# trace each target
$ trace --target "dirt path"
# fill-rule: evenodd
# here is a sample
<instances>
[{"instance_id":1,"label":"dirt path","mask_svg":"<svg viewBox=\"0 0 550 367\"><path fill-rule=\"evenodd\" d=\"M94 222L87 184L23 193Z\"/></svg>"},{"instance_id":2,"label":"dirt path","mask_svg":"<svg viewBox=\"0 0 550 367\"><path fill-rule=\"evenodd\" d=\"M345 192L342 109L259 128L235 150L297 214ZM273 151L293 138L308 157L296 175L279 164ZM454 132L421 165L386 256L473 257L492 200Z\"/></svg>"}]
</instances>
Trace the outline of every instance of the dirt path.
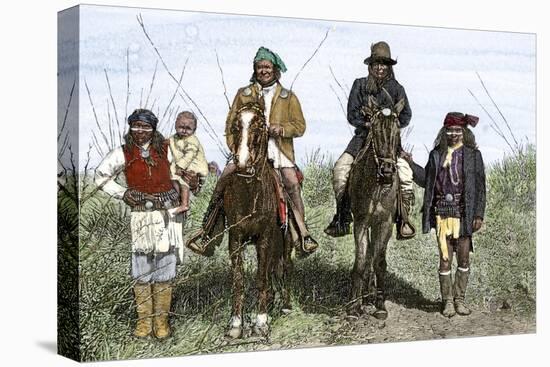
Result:
<instances>
[{"instance_id":1,"label":"dirt path","mask_svg":"<svg viewBox=\"0 0 550 367\"><path fill-rule=\"evenodd\" d=\"M435 310L427 311L411 308L406 308L390 301L386 301L389 316L387 320L382 321L367 315L355 317L343 314L331 317L304 313L290 314L279 319L272 327L271 335L268 340L250 337L236 341L226 340L220 351L232 351L282 349L334 345L341 345L441 339L461 337L518 334L535 332L535 318L521 319L509 310L499 310L492 312L487 310L473 309L471 315L466 317L457 315L449 319L443 316Z\"/></svg>"},{"instance_id":2,"label":"dirt path","mask_svg":"<svg viewBox=\"0 0 550 367\"><path fill-rule=\"evenodd\" d=\"M342 323L341 334L338 338L355 339L370 343L398 341L427 340L471 336L479 336L500 335L524 333L535 333L535 320L520 320L511 312L507 310L501 310L493 312L473 309L471 315L465 317L457 315L451 318L446 318L438 312L428 312L411 308L406 308L400 305L387 301L386 304L389 314L388 320L381 321L369 316L356 318L347 317L343 320L333 320Z\"/></svg>"}]
</instances>

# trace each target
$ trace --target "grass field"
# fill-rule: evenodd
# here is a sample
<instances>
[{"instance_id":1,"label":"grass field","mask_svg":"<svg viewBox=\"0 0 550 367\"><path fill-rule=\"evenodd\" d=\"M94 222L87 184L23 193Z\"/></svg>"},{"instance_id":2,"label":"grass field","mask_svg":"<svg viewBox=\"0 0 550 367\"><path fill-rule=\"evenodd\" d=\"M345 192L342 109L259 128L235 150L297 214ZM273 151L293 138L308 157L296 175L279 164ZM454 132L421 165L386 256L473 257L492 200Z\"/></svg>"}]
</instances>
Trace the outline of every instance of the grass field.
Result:
<instances>
[{"instance_id":1,"label":"grass field","mask_svg":"<svg viewBox=\"0 0 550 367\"><path fill-rule=\"evenodd\" d=\"M355 321L345 317L344 305L350 298L350 275L354 254L353 238L335 239L325 236L322 231L333 215L334 207L330 182L332 162L317 151L311 154L303 166L305 177L303 192L310 229L320 244L319 251L305 259L295 259L295 276L292 285L294 311L288 315L281 314L276 303L271 312L271 334L268 339L246 338L234 341L226 340L223 336L230 314L230 268L225 241L211 259L190 254L179 268L175 286L172 323L174 335L166 341L158 341L151 338L139 340L132 336L135 314L131 279L129 275L130 255L129 212L122 202L109 198L90 184L81 192L80 223L76 216L78 208L70 197L70 190L59 192L59 269L62 281L60 295L60 349L71 348L68 344L80 334L80 347L75 354L85 361L171 356L201 353L287 348L302 346L332 345L367 342L379 332L364 320ZM488 198L485 225L475 237L471 279L466 300L483 316L505 310L516 325L535 324L535 284L536 172L534 148L528 147L519 153L487 168ZM411 310L400 318L407 325L407 317L420 311L435 314L438 308L439 288L437 277L438 259L434 235L419 234L411 241L390 241L388 247L388 299L396 310ZM187 225L190 231L199 225L215 181L211 178L204 189L192 202L192 211ZM251 313L255 311L254 292L255 253L251 247L246 250L247 296L246 310ZM492 332L480 330L466 331L466 335L485 335ZM413 216L416 226L420 228L418 206ZM417 193L417 204L422 198L420 189ZM79 267L79 278L75 278L77 263ZM79 301L79 314L73 309ZM403 340L417 339L413 335Z\"/></svg>"}]
</instances>

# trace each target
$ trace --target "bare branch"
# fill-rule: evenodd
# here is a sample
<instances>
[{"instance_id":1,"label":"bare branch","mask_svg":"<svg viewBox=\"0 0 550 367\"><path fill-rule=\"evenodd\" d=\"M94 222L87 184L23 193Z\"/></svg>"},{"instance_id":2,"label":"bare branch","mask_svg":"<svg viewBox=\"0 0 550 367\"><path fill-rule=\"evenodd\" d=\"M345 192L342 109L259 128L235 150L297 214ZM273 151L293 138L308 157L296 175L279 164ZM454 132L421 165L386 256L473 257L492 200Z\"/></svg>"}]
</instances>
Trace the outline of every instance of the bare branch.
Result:
<instances>
[{"instance_id":1,"label":"bare branch","mask_svg":"<svg viewBox=\"0 0 550 367\"><path fill-rule=\"evenodd\" d=\"M343 94L345 95L349 94L348 93L340 83L335 75L331 66L329 64L329 69L332 76L334 80L339 87Z\"/></svg>"},{"instance_id":2,"label":"bare branch","mask_svg":"<svg viewBox=\"0 0 550 367\"><path fill-rule=\"evenodd\" d=\"M156 98L152 101L154 102L152 103L150 108L149 108L152 112L154 108L158 98ZM156 113L157 117L159 113L158 106L157 108L157 115Z\"/></svg>"},{"instance_id":3,"label":"bare branch","mask_svg":"<svg viewBox=\"0 0 550 367\"><path fill-rule=\"evenodd\" d=\"M512 130L508 121L505 117L487 89L483 80L478 72L476 70L476 75L477 75L480 81L483 88L500 115L504 121L513 140L517 148L519 145Z\"/></svg>"},{"instance_id":4,"label":"bare branch","mask_svg":"<svg viewBox=\"0 0 550 367\"><path fill-rule=\"evenodd\" d=\"M82 184L82 193L84 193L89 186L89 183L87 179L88 178L89 164L91 159L90 156L91 151L92 147L92 144L89 144L89 148L88 148L86 161L84 167L83 177Z\"/></svg>"},{"instance_id":5,"label":"bare branch","mask_svg":"<svg viewBox=\"0 0 550 367\"><path fill-rule=\"evenodd\" d=\"M176 88L167 106L166 107L161 119L161 121L158 126L160 126L165 122L164 119L170 109L171 106L176 96L182 81L186 68L187 64L189 60L189 56L187 58L182 69L178 83ZM170 115L167 116L170 117Z\"/></svg>"},{"instance_id":6,"label":"bare branch","mask_svg":"<svg viewBox=\"0 0 550 367\"><path fill-rule=\"evenodd\" d=\"M217 143L217 134L215 137L212 133L212 132L207 129L204 129L204 130L211 139L216 143ZM185 98L182 94L178 92L178 94L182 100L187 103L186 99ZM223 148L222 148L219 143L218 146L224 155L226 154ZM193 112L194 113L195 113L193 109L190 107ZM229 157L229 155L225 156L228 157ZM174 112L177 113L177 111ZM214 133L215 135L215 132Z\"/></svg>"},{"instance_id":7,"label":"bare branch","mask_svg":"<svg viewBox=\"0 0 550 367\"><path fill-rule=\"evenodd\" d=\"M129 48L127 48L126 57L126 62L127 82L127 90L125 106L125 119L127 115L128 117L128 106L130 94L130 81L129 62Z\"/></svg>"},{"instance_id":8,"label":"bare branch","mask_svg":"<svg viewBox=\"0 0 550 367\"><path fill-rule=\"evenodd\" d=\"M428 154L430 153L430 149L425 145L427 144L423 144L423 145L425 149Z\"/></svg>"},{"instance_id":9,"label":"bare branch","mask_svg":"<svg viewBox=\"0 0 550 367\"><path fill-rule=\"evenodd\" d=\"M255 215L257 211L256 207L260 193L259 190L254 198L252 210L249 214L243 217L238 221L231 225L227 227L221 232L217 234L208 241L206 242L205 246L206 246L211 242L215 240L219 237L224 235L227 231L227 234L231 229L232 228L251 218ZM230 259L234 254L235 252L239 251L245 246L246 242L243 245L237 248L232 252L230 254Z\"/></svg>"},{"instance_id":10,"label":"bare branch","mask_svg":"<svg viewBox=\"0 0 550 367\"><path fill-rule=\"evenodd\" d=\"M116 106L112 92L112 91L108 74L106 69L104 69L104 71L109 92L110 98L114 112L116 124L117 124L117 129L119 141L120 144L122 144L122 138L121 133L120 124L117 111Z\"/></svg>"},{"instance_id":11,"label":"bare branch","mask_svg":"<svg viewBox=\"0 0 550 367\"><path fill-rule=\"evenodd\" d=\"M75 165L74 154L72 150L72 145L68 147L70 154L70 159L71 167L73 175L73 182L72 180L73 186L73 191L75 195L77 200L78 200L79 194L78 185L78 181L79 171L78 173Z\"/></svg>"},{"instance_id":12,"label":"bare branch","mask_svg":"<svg viewBox=\"0 0 550 367\"><path fill-rule=\"evenodd\" d=\"M114 133L112 127L112 120L111 116L110 109L109 101L107 99L107 109L108 125L110 141L111 144L108 146L109 150L113 149L114 147Z\"/></svg>"},{"instance_id":13,"label":"bare branch","mask_svg":"<svg viewBox=\"0 0 550 367\"><path fill-rule=\"evenodd\" d=\"M76 83L76 78L75 78L71 89L68 102L66 108L62 125L60 128L57 138L57 140L59 140L61 135L63 132L65 128L68 115L74 91Z\"/></svg>"},{"instance_id":14,"label":"bare branch","mask_svg":"<svg viewBox=\"0 0 550 367\"><path fill-rule=\"evenodd\" d=\"M341 109L344 115L345 123L346 121L345 125L346 125L348 130L351 135L354 135L349 124L347 122L347 115L342 103L342 102L336 91L331 84L330 87L338 101Z\"/></svg>"},{"instance_id":15,"label":"bare branch","mask_svg":"<svg viewBox=\"0 0 550 367\"><path fill-rule=\"evenodd\" d=\"M218 67L220 71L222 83L224 91L224 96L228 106L228 109L231 109L231 105L227 95L227 90L224 78L224 75L223 70L220 64L219 57L216 49L215 48L216 59Z\"/></svg>"},{"instance_id":16,"label":"bare branch","mask_svg":"<svg viewBox=\"0 0 550 367\"><path fill-rule=\"evenodd\" d=\"M505 135L500 128L497 123L492 116L487 110L480 102L478 99L470 89L468 89L469 92L486 114L493 123L494 124L489 124L492 129L503 139L510 148L513 153L515 150L512 146L507 139Z\"/></svg>"},{"instance_id":17,"label":"bare branch","mask_svg":"<svg viewBox=\"0 0 550 367\"><path fill-rule=\"evenodd\" d=\"M94 131L92 131L92 138L94 145L94 147L100 156L101 157L105 156L101 148L96 135Z\"/></svg>"},{"instance_id":18,"label":"bare branch","mask_svg":"<svg viewBox=\"0 0 550 367\"><path fill-rule=\"evenodd\" d=\"M88 85L87 84L86 79L85 81L85 85L89 99L90 103L92 107L93 112L95 121L98 128L104 140L107 147L109 147L109 143L108 140L99 123L96 112Z\"/></svg>"},{"instance_id":19,"label":"bare branch","mask_svg":"<svg viewBox=\"0 0 550 367\"><path fill-rule=\"evenodd\" d=\"M69 132L68 134L68 131L65 135L65 137L58 154L58 156L60 159L63 155L68 145Z\"/></svg>"},{"instance_id":20,"label":"bare branch","mask_svg":"<svg viewBox=\"0 0 550 367\"><path fill-rule=\"evenodd\" d=\"M155 68L154 71L150 85L149 91L146 99L144 108L147 108L148 102L153 88L156 76L158 65L158 59L155 64ZM151 108L150 108L151 110L153 109Z\"/></svg>"},{"instance_id":21,"label":"bare branch","mask_svg":"<svg viewBox=\"0 0 550 367\"><path fill-rule=\"evenodd\" d=\"M92 198L98 191L102 189L107 182L112 179L115 178L124 171L125 167L125 165L124 165L112 173L114 174L108 178L110 179L108 180L104 180L101 184L96 186L90 193L82 198L81 201L82 204L90 198Z\"/></svg>"},{"instance_id":22,"label":"bare branch","mask_svg":"<svg viewBox=\"0 0 550 367\"><path fill-rule=\"evenodd\" d=\"M179 88L186 97L193 105L199 113L213 133L216 137L215 142L222 153L226 157L230 156L226 149L224 147L212 126L200 108L196 103L180 84ZM141 14L137 15L137 20L141 27L144 34L153 48L164 68L170 77L177 83L178 81L171 72L166 64L159 51L147 32L144 23L143 18Z\"/></svg>"},{"instance_id":23,"label":"bare branch","mask_svg":"<svg viewBox=\"0 0 550 367\"><path fill-rule=\"evenodd\" d=\"M330 84L329 83L330 88L334 94L337 99L339 103L339 105L344 116L347 120L347 115L345 110L343 106L343 104L341 100L333 86Z\"/></svg>"},{"instance_id":24,"label":"bare branch","mask_svg":"<svg viewBox=\"0 0 550 367\"><path fill-rule=\"evenodd\" d=\"M290 90L292 90L295 82L300 74L305 68L307 65L313 58L317 53L327 38L332 28L328 28L326 32L324 37L319 44L307 61L305 62L294 78L291 84Z\"/></svg>"}]
</instances>

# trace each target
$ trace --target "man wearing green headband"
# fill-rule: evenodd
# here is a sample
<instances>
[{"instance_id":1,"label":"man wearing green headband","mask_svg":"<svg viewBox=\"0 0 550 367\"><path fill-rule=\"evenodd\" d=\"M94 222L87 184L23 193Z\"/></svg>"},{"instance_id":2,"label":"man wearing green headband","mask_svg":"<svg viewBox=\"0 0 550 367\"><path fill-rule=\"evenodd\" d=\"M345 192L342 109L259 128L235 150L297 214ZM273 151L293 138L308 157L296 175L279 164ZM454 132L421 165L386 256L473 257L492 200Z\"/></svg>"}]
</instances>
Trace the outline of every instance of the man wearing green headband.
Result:
<instances>
[{"instance_id":1,"label":"man wearing green headband","mask_svg":"<svg viewBox=\"0 0 550 367\"><path fill-rule=\"evenodd\" d=\"M273 163L273 167L280 172L282 181L296 211L295 216L303 242L302 248L307 253L311 253L317 248L318 244L310 235L305 224L304 213L304 206L301 195L301 175L295 163L293 139L300 137L305 133L306 125L299 101L295 94L281 85L279 81L282 72L287 72L286 66L278 54L264 47L260 47L255 56L253 66L253 74L250 80L250 84L238 90L226 120L225 134L228 147L234 153L234 139L233 132L237 117L237 111L247 103L256 102L263 106L266 122L269 127L268 157ZM204 241L205 238L213 238L218 227L217 218L225 183L225 177L234 172L236 167L234 163L229 163L219 179L213 194L203 222L205 224L202 232L198 235L193 237L187 244L190 249L197 253L209 256L213 253L216 243L212 241Z\"/></svg>"}]
</instances>

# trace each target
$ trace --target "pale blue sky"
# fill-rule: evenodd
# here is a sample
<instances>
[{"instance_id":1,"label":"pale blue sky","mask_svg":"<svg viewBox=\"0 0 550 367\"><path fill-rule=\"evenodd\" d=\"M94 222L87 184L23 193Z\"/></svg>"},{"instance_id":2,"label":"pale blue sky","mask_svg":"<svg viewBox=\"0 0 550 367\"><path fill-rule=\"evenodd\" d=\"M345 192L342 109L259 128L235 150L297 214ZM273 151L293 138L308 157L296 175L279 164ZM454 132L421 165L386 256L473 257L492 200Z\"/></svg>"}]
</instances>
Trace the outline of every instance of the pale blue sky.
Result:
<instances>
[{"instance_id":1,"label":"pale blue sky","mask_svg":"<svg viewBox=\"0 0 550 367\"><path fill-rule=\"evenodd\" d=\"M344 150L351 135L337 97L345 104L354 79L368 74L362 60L370 54L370 43L385 39L392 47L392 56L399 61L394 69L397 79L406 89L413 113L412 130L407 142L414 147L414 158L422 164L428 155L424 146L430 147L446 113L450 111L466 112L480 116L480 123L474 130L486 162L493 162L509 151L505 143L489 126L489 119L467 91L472 90L497 121L501 120L474 73L478 71L520 141L535 143L536 79L536 36L529 34L460 30L375 24L227 15L144 9L84 6L81 10L80 37L80 146L81 162L88 149L91 131L97 131L84 82L88 83L100 123L107 132L108 111L114 117L112 107L106 108L109 97L104 71L108 72L121 127L127 128L123 117L146 100L157 58L135 18L141 12L148 31L172 72L178 77L185 60L190 57L183 80L183 86L207 117L222 142L225 119L228 109L215 52L217 50L224 74L228 97L231 102L238 88L247 84L252 70L252 60L258 47L265 46L277 52L287 65L288 71L281 79L282 85L289 87L297 72L313 53L327 30L331 30L325 43L299 76L293 88L301 103L307 123L306 134L295 141L298 162L303 162L307 153L318 148L336 158ZM159 63L156 78L149 99L148 108L156 100L153 110L162 116L176 86ZM201 118L197 135L205 147L207 159L222 161L221 153L208 134ZM125 108L127 91L126 49L130 52L130 99L127 112ZM194 109L178 96L172 104L180 110ZM162 124L166 136L173 133L173 120ZM60 60L61 76L71 77ZM96 163L101 157L93 150L91 163ZM60 90L60 99L67 100L68 91ZM337 85L330 72L330 66L343 89Z\"/></svg>"}]
</instances>

